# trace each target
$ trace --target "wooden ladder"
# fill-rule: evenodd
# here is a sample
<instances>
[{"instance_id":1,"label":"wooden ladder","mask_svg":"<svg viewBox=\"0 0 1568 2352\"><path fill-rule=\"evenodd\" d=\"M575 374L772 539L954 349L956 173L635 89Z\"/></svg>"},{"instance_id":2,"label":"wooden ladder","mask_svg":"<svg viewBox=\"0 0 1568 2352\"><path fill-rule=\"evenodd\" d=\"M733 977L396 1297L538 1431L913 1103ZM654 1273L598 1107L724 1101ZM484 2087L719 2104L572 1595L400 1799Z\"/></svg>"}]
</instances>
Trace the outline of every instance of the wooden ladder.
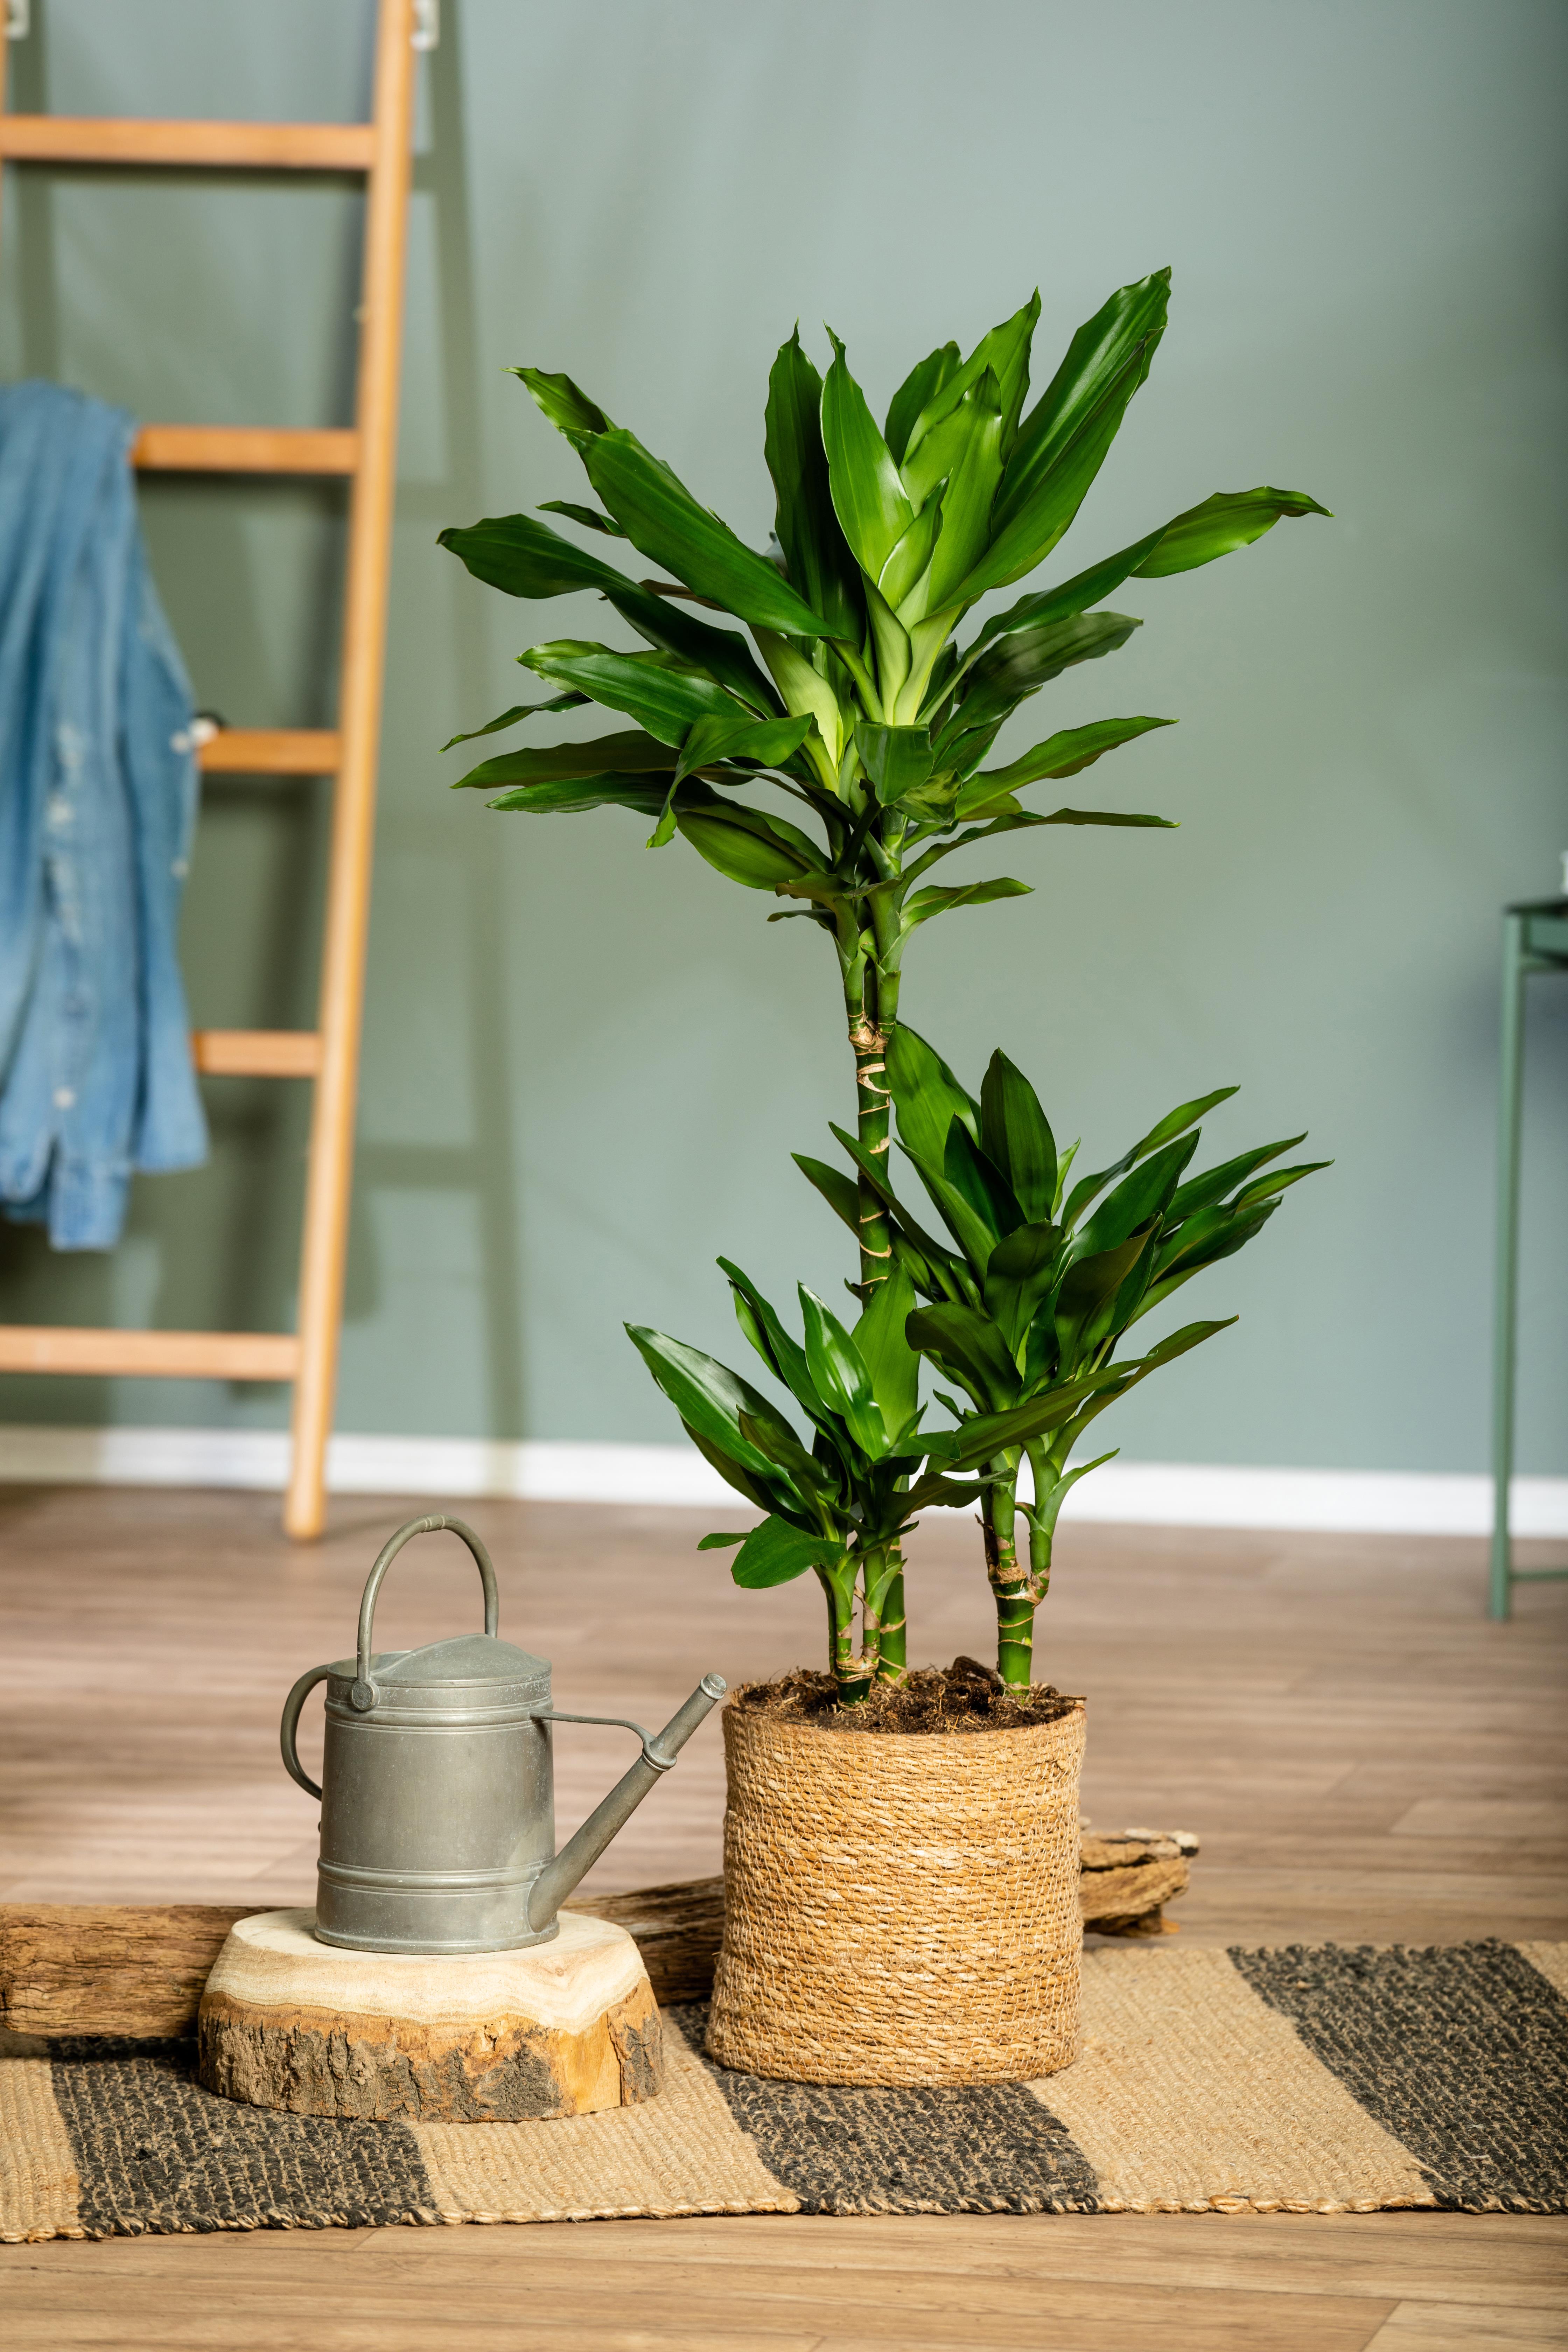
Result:
<instances>
[{"instance_id":1,"label":"wooden ladder","mask_svg":"<svg viewBox=\"0 0 1568 2352\"><path fill-rule=\"evenodd\" d=\"M195 1031L195 1066L206 1073L313 1080L296 1334L0 1327L0 1370L294 1382L290 1463L283 1524L293 1538L319 1536L325 1519L325 1455L333 1413L348 1224L384 653L412 132L416 0L379 0L372 119L367 123L325 124L81 119L4 112L5 44L0 39L0 159L10 162L364 173L367 192L355 422L352 431L148 425L137 435L132 460L142 470L348 477L352 482L337 730L221 730L200 748L205 772L333 777L335 781L318 1025L312 1032Z\"/></svg>"}]
</instances>

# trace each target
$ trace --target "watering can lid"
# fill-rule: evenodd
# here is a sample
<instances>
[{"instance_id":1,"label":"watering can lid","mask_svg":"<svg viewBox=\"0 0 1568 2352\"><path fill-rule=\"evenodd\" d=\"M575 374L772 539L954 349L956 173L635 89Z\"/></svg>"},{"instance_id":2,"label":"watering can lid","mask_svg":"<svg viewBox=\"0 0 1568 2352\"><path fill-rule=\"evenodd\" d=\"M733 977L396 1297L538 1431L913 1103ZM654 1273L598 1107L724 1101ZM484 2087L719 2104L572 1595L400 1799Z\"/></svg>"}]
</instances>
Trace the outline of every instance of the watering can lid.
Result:
<instances>
[{"instance_id":1,"label":"watering can lid","mask_svg":"<svg viewBox=\"0 0 1568 2352\"><path fill-rule=\"evenodd\" d=\"M381 1654L374 1658L374 1670L377 1683L422 1684L452 1682L533 1683L542 1679L548 1685L550 1663L497 1637L484 1634L468 1634L453 1637L403 1653ZM332 1671L353 1677L358 1672L355 1661L344 1660Z\"/></svg>"}]
</instances>

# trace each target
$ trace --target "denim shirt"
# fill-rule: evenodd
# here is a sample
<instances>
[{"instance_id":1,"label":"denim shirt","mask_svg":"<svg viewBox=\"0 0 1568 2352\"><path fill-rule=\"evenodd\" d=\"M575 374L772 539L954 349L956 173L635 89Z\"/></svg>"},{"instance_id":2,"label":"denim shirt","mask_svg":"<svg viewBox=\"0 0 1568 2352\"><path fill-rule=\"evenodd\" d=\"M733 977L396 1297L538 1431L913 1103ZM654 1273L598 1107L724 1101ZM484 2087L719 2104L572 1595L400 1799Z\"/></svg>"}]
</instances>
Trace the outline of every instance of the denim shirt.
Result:
<instances>
[{"instance_id":1,"label":"denim shirt","mask_svg":"<svg viewBox=\"0 0 1568 2352\"><path fill-rule=\"evenodd\" d=\"M128 460L133 423L124 413L53 384L28 383L0 391L0 1202L12 1220L46 1222L58 1249L109 1248L121 1234L132 1170L168 1171L197 1165L206 1155L205 1126L195 1077L175 937L197 797L190 687L147 569Z\"/></svg>"}]
</instances>

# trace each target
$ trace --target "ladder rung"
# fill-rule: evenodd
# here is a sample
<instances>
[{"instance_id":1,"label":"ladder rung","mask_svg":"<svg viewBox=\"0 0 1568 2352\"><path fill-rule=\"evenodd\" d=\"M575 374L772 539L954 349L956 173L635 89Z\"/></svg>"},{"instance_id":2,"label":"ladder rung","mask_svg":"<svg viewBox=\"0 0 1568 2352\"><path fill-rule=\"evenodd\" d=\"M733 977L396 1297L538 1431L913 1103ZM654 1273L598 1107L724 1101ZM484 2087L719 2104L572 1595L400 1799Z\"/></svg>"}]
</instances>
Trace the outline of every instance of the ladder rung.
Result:
<instances>
[{"instance_id":1,"label":"ladder rung","mask_svg":"<svg viewBox=\"0 0 1568 2352\"><path fill-rule=\"evenodd\" d=\"M149 425L138 432L132 452L133 464L144 470L256 472L286 475L345 475L353 473L358 461L358 436L353 430L213 426L184 425Z\"/></svg>"},{"instance_id":2,"label":"ladder rung","mask_svg":"<svg viewBox=\"0 0 1568 2352\"><path fill-rule=\"evenodd\" d=\"M197 757L203 772L218 773L325 776L336 773L340 757L340 739L337 731L303 730L251 730L224 728L201 744Z\"/></svg>"},{"instance_id":3,"label":"ladder rung","mask_svg":"<svg viewBox=\"0 0 1568 2352\"><path fill-rule=\"evenodd\" d=\"M281 1077L315 1077L321 1067L321 1040L317 1033L287 1031L206 1030L192 1032L194 1066L204 1074Z\"/></svg>"},{"instance_id":4,"label":"ladder rung","mask_svg":"<svg viewBox=\"0 0 1568 2352\"><path fill-rule=\"evenodd\" d=\"M17 113L0 117L0 154L10 160L117 164L210 166L251 169L273 168L357 172L371 169L375 134L372 124L229 122L220 121L81 118Z\"/></svg>"},{"instance_id":5,"label":"ladder rung","mask_svg":"<svg viewBox=\"0 0 1568 2352\"><path fill-rule=\"evenodd\" d=\"M0 1328L0 1371L288 1381L296 1375L300 1345L293 1335L153 1331L15 1326Z\"/></svg>"}]
</instances>

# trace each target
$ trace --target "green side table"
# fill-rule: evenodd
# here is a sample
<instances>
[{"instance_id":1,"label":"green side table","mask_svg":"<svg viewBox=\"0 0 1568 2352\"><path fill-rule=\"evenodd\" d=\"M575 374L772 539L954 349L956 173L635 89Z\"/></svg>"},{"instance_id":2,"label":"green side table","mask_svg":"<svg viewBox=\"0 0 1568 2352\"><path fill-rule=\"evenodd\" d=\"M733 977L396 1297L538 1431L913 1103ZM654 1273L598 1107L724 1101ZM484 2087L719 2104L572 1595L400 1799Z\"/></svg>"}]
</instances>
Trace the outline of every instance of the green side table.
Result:
<instances>
[{"instance_id":1,"label":"green side table","mask_svg":"<svg viewBox=\"0 0 1568 2352\"><path fill-rule=\"evenodd\" d=\"M1510 1491L1513 1462L1523 1039L1526 982L1532 973L1568 971L1568 895L1556 899L1510 907L1504 914L1498 1171L1498 1207L1494 1328L1492 1440L1494 1509L1489 1614L1497 1621L1510 1618L1515 1582L1568 1578L1568 1565L1528 1570L1513 1568L1510 1525Z\"/></svg>"}]
</instances>

